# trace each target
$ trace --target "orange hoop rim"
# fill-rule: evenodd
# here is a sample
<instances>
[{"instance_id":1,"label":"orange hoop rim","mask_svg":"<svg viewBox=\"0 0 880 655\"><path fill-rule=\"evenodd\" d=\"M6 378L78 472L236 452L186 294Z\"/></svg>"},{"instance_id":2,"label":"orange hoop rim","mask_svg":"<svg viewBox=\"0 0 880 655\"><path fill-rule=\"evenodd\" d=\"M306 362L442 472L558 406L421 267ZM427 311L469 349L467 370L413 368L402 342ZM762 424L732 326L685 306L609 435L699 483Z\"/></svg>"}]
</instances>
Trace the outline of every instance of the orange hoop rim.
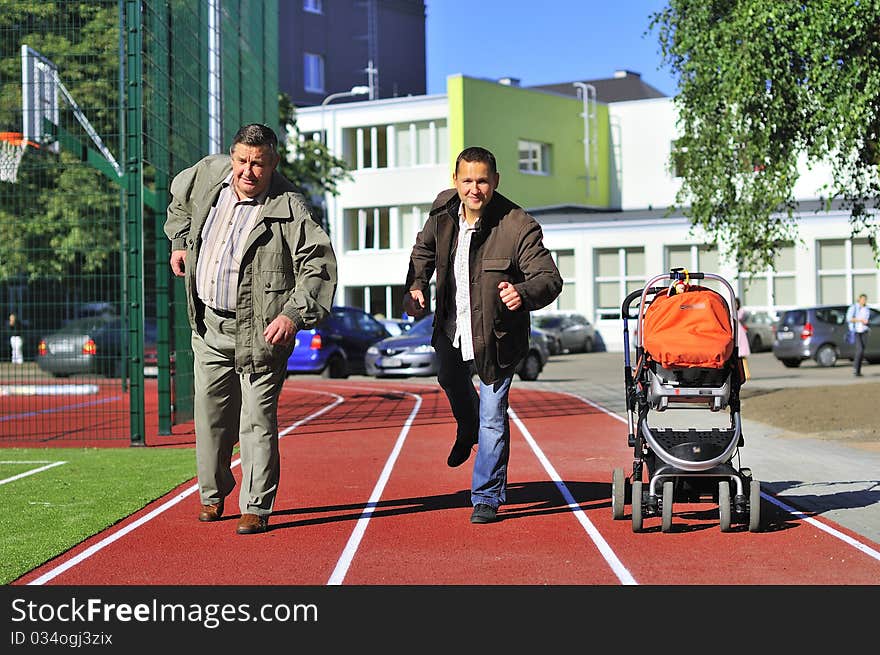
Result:
<instances>
[{"instance_id":1,"label":"orange hoop rim","mask_svg":"<svg viewBox=\"0 0 880 655\"><path fill-rule=\"evenodd\" d=\"M0 132L0 140L5 141L14 146L20 146L27 145L35 148L39 148L38 144L31 141L25 141L21 132L11 132L8 131L4 132Z\"/></svg>"}]
</instances>

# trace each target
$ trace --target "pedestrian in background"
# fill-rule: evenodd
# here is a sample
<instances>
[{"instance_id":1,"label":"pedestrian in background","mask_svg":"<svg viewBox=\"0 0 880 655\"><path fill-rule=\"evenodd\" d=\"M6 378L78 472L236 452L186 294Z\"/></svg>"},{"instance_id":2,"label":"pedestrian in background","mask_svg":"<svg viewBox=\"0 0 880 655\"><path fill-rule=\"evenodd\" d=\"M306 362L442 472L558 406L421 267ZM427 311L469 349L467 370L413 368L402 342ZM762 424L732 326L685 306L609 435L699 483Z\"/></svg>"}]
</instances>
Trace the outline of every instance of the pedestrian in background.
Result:
<instances>
[{"instance_id":1,"label":"pedestrian in background","mask_svg":"<svg viewBox=\"0 0 880 655\"><path fill-rule=\"evenodd\" d=\"M238 503L241 514L236 530L240 534L265 533L273 510L280 477L277 412L279 395L286 376L286 366L298 330L314 328L329 312L336 287L336 260L329 238L314 218L314 209L276 169L279 159L276 134L268 126L253 124L242 126L234 136L230 154L210 155L176 175L171 184L171 198L164 230L171 243L170 265L175 276L184 276L194 362L194 417L198 479L201 502L199 521L209 522L221 519L225 498L235 486L230 462L236 441L240 444L241 482Z\"/></svg>"},{"instance_id":2,"label":"pedestrian in background","mask_svg":"<svg viewBox=\"0 0 880 655\"><path fill-rule=\"evenodd\" d=\"M499 507L505 502L510 440L508 397L514 371L529 349L530 313L551 303L561 292L562 280L551 254L543 244L541 227L534 218L510 200L495 191L500 179L494 154L481 147L468 147L456 157L452 188L441 192L434 201L427 220L412 249L403 308L408 315L419 317L428 312L429 284L436 271L436 305L432 338L439 360L438 382L446 394L457 425L455 441L446 463L453 468L464 463L477 443L471 486L472 523L495 522ZM479 393L475 390L472 378L474 370L479 377Z\"/></svg>"},{"instance_id":3,"label":"pedestrian in background","mask_svg":"<svg viewBox=\"0 0 880 655\"><path fill-rule=\"evenodd\" d=\"M853 374L856 376L862 376L861 371L869 328L870 311L866 304L867 300L867 294L860 294L856 303L849 307L846 318L849 330L851 331L854 340L855 350L855 354L853 362Z\"/></svg>"},{"instance_id":4,"label":"pedestrian in background","mask_svg":"<svg viewBox=\"0 0 880 655\"><path fill-rule=\"evenodd\" d=\"M12 364L20 365L24 363L23 352L23 340L20 323L15 313L10 313L8 317L8 330L10 335L11 359Z\"/></svg>"}]
</instances>

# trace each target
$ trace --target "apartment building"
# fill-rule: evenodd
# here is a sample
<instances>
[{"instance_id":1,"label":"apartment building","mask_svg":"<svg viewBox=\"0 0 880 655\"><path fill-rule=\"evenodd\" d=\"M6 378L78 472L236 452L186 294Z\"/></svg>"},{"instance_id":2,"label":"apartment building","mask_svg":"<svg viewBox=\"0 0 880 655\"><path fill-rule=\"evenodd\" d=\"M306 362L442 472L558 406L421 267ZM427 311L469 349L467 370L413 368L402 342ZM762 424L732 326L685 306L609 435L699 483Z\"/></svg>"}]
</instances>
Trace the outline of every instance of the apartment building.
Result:
<instances>
[{"instance_id":1,"label":"apartment building","mask_svg":"<svg viewBox=\"0 0 880 655\"><path fill-rule=\"evenodd\" d=\"M279 86L297 107L320 105L327 96L363 86L367 88L366 98L371 100L411 95L424 95L426 91L426 44L424 0L279 0ZM340 97L339 102L349 102L350 97Z\"/></svg>"}]
</instances>

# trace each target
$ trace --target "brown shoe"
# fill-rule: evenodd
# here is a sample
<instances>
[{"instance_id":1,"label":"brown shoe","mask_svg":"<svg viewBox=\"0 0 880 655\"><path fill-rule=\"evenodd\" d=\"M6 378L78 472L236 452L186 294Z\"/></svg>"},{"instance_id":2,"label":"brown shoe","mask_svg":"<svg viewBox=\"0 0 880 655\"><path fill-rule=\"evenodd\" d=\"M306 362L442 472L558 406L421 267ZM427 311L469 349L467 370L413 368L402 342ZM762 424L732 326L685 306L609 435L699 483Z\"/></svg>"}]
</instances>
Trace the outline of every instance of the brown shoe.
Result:
<instances>
[{"instance_id":1,"label":"brown shoe","mask_svg":"<svg viewBox=\"0 0 880 655\"><path fill-rule=\"evenodd\" d=\"M219 520L222 516L224 507L223 505L223 501L215 504L202 505L197 519L202 522L211 522Z\"/></svg>"},{"instance_id":2,"label":"brown shoe","mask_svg":"<svg viewBox=\"0 0 880 655\"><path fill-rule=\"evenodd\" d=\"M241 515L236 530L238 534L251 534L262 533L268 531L268 516L264 516L246 513Z\"/></svg>"}]
</instances>

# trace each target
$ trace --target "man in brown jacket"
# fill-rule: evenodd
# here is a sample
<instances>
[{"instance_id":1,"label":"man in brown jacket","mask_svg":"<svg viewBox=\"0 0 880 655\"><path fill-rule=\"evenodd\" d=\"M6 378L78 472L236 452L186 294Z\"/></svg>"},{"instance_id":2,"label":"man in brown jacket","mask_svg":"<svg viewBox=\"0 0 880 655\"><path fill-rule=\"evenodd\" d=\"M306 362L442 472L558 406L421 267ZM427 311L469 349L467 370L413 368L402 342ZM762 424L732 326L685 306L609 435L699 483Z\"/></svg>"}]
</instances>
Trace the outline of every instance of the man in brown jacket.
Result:
<instances>
[{"instance_id":1,"label":"man in brown jacket","mask_svg":"<svg viewBox=\"0 0 880 655\"><path fill-rule=\"evenodd\" d=\"M496 521L499 506L505 502L510 433L507 411L509 390L516 367L529 350L530 312L550 304L560 294L563 282L550 252L543 246L541 226L519 206L496 192L500 179L494 155L482 147L468 147L458 155L453 180L455 188L441 192L434 202L430 214L413 247L405 289L404 310L417 318L428 310L429 283L436 271L436 304L432 342L439 359L438 381L445 392L457 424L456 439L446 463L453 468L467 461L474 444L478 445L472 478L472 524ZM474 369L480 378L479 395L471 382Z\"/></svg>"}]
</instances>

